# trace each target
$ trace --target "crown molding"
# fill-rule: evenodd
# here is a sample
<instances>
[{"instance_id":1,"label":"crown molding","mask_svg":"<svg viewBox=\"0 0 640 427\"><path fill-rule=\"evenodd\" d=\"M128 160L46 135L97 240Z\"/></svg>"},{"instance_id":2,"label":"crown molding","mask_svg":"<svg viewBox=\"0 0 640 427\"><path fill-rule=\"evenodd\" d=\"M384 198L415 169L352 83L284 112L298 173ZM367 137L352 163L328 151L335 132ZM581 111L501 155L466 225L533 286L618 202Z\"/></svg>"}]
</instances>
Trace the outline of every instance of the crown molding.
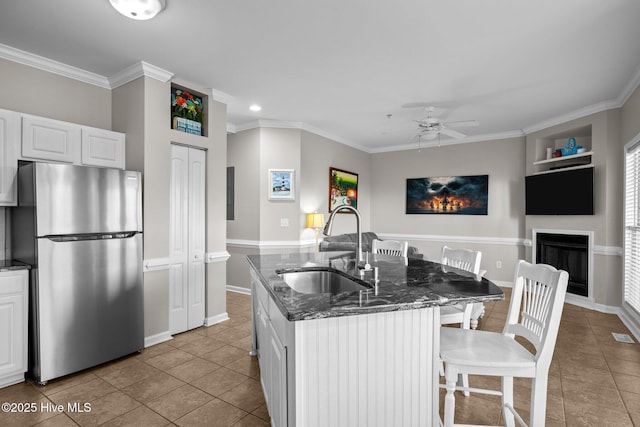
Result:
<instances>
[{"instance_id":1,"label":"crown molding","mask_svg":"<svg viewBox=\"0 0 640 427\"><path fill-rule=\"evenodd\" d=\"M141 61L130 66L110 77L109 78L110 88L114 89L124 85L134 80L144 76L156 79L164 83L168 82L174 75L174 74L161 68L155 66L151 64Z\"/></svg>"},{"instance_id":2,"label":"crown molding","mask_svg":"<svg viewBox=\"0 0 640 427\"><path fill-rule=\"evenodd\" d=\"M225 104L229 104L236 99L235 98L235 97L226 93L213 88L209 88L209 93L212 99L218 102Z\"/></svg>"},{"instance_id":3,"label":"crown molding","mask_svg":"<svg viewBox=\"0 0 640 427\"><path fill-rule=\"evenodd\" d=\"M438 139L422 142L421 142L419 148L417 141L410 144L405 144L401 146L389 146L372 149L369 152L374 154L397 151L414 150L425 148L441 147L476 142L483 142L494 141L503 139L518 138L526 136L524 132L520 130L497 133L472 136L456 139L447 139L438 141Z\"/></svg>"},{"instance_id":4,"label":"crown molding","mask_svg":"<svg viewBox=\"0 0 640 427\"><path fill-rule=\"evenodd\" d=\"M625 104L640 85L640 67L636 72L631 80L623 90L617 99L617 102L621 108Z\"/></svg>"},{"instance_id":5,"label":"crown molding","mask_svg":"<svg viewBox=\"0 0 640 427\"><path fill-rule=\"evenodd\" d=\"M558 116L525 128L523 130L524 134L528 135L535 132L547 129L551 127L569 122L589 115L616 108L620 108L622 105L616 100L609 100L588 106L568 113L564 115Z\"/></svg>"},{"instance_id":6,"label":"crown molding","mask_svg":"<svg viewBox=\"0 0 640 427\"><path fill-rule=\"evenodd\" d=\"M273 120L263 119L252 121L237 125L230 123L227 124L227 130L232 129L231 133L235 133L258 128L299 129L331 140L351 147L367 153L371 153L370 149L356 143L337 136L302 122Z\"/></svg>"},{"instance_id":7,"label":"crown molding","mask_svg":"<svg viewBox=\"0 0 640 427\"><path fill-rule=\"evenodd\" d=\"M48 72L62 76L107 89L111 89L108 79L106 77L75 67L18 49L6 45L0 44L0 58L15 62Z\"/></svg>"}]
</instances>

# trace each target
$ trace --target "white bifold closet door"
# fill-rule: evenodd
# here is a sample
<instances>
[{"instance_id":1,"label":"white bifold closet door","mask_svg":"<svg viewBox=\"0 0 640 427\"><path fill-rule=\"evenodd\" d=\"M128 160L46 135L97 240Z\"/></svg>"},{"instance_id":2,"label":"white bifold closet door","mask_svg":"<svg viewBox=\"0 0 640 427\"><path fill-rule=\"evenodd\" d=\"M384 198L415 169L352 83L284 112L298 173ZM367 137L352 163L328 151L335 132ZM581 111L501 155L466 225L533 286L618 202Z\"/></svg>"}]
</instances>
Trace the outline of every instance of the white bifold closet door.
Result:
<instances>
[{"instance_id":1,"label":"white bifold closet door","mask_svg":"<svg viewBox=\"0 0 640 427\"><path fill-rule=\"evenodd\" d=\"M205 202L206 151L174 144L172 148L170 192L170 332L174 334L198 327L203 325L205 316Z\"/></svg>"}]
</instances>

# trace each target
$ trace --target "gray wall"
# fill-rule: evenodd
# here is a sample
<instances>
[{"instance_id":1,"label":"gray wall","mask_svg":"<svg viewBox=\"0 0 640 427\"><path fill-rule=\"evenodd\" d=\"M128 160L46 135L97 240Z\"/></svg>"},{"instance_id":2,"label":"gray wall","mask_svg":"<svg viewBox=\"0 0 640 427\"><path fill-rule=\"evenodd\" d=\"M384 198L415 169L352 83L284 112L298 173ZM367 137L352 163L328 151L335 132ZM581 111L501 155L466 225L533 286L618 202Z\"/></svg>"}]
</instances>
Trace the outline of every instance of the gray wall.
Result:
<instances>
[{"instance_id":1,"label":"gray wall","mask_svg":"<svg viewBox=\"0 0 640 427\"><path fill-rule=\"evenodd\" d=\"M111 129L111 91L106 89L3 59L0 59L0 93L4 94L0 98L0 108L90 126L106 129Z\"/></svg>"},{"instance_id":2,"label":"gray wall","mask_svg":"<svg viewBox=\"0 0 640 427\"><path fill-rule=\"evenodd\" d=\"M372 188L373 190L371 155L354 148L303 130L301 144L301 181L300 210L302 215L316 211L325 215L325 220L328 219L328 201L329 169L332 167L358 174L358 183L357 206L362 218L362 231L368 231L373 230L371 224ZM356 229L354 215L344 214L338 214L335 218L332 234L353 233ZM316 239L312 230L303 229L303 235L305 239ZM301 223L304 228L305 223L303 219Z\"/></svg>"},{"instance_id":3,"label":"gray wall","mask_svg":"<svg viewBox=\"0 0 640 427\"><path fill-rule=\"evenodd\" d=\"M247 289L250 283L246 256L252 254L282 253L314 250L315 232L305 228L306 214L315 211L322 212L328 219L328 197L329 167L335 167L359 174L358 207L363 219L362 228L366 231L370 229L371 178L371 163L369 154L314 134L298 129L286 129L262 127L229 135L227 166L235 166L235 219L227 222L228 239L232 240L226 247L231 256L227 264L227 280L229 285ZM268 169L295 169L295 201L268 200ZM337 215L333 233L337 234L356 231L354 215ZM289 227L281 227L281 219L288 219Z\"/></svg>"},{"instance_id":4,"label":"gray wall","mask_svg":"<svg viewBox=\"0 0 640 427\"><path fill-rule=\"evenodd\" d=\"M412 245L417 246L427 259L439 260L441 249L444 244L456 247L467 247L483 251L481 268L487 270L487 277L500 281L512 281L516 260L522 257L524 247L518 241L524 235L524 138L508 139L410 150L376 154L372 155L372 182L373 192L371 210L376 213L371 216L373 231L404 236ZM485 175L489 175L489 192L488 215L405 215L407 178L466 175ZM498 260L502 265L501 269L496 267Z\"/></svg>"}]
</instances>

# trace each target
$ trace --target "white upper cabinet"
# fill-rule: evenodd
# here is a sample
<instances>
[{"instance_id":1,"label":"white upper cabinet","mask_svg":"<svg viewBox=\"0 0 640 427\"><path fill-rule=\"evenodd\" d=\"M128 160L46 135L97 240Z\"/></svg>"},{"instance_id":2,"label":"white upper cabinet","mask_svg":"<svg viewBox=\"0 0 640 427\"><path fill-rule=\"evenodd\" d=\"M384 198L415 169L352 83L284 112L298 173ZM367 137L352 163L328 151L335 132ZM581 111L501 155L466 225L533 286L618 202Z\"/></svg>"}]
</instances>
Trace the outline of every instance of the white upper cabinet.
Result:
<instances>
[{"instance_id":1,"label":"white upper cabinet","mask_svg":"<svg viewBox=\"0 0 640 427\"><path fill-rule=\"evenodd\" d=\"M125 162L125 135L121 133L95 128L83 127L81 134L81 160L83 165L87 165L118 168L124 168Z\"/></svg>"},{"instance_id":2,"label":"white upper cabinet","mask_svg":"<svg viewBox=\"0 0 640 427\"><path fill-rule=\"evenodd\" d=\"M21 147L19 159L37 161L47 161L69 163L79 165L107 167L125 169L125 134L117 132L51 119L28 115L22 115L22 128Z\"/></svg>"},{"instance_id":3,"label":"white upper cabinet","mask_svg":"<svg viewBox=\"0 0 640 427\"><path fill-rule=\"evenodd\" d=\"M20 115L14 112L5 110L0 110L0 206L14 206L17 204L16 189L16 185L18 149L18 145L20 141Z\"/></svg>"},{"instance_id":4,"label":"white upper cabinet","mask_svg":"<svg viewBox=\"0 0 640 427\"><path fill-rule=\"evenodd\" d=\"M43 160L70 163L76 163L78 159L74 158L79 152L79 146L81 131L81 126L56 120L27 115L23 115L22 122L22 157L25 159Z\"/></svg>"},{"instance_id":5,"label":"white upper cabinet","mask_svg":"<svg viewBox=\"0 0 640 427\"><path fill-rule=\"evenodd\" d=\"M125 134L117 132L35 116L0 109L0 206L17 206L17 160L60 162L79 165L106 167L125 169Z\"/></svg>"}]
</instances>

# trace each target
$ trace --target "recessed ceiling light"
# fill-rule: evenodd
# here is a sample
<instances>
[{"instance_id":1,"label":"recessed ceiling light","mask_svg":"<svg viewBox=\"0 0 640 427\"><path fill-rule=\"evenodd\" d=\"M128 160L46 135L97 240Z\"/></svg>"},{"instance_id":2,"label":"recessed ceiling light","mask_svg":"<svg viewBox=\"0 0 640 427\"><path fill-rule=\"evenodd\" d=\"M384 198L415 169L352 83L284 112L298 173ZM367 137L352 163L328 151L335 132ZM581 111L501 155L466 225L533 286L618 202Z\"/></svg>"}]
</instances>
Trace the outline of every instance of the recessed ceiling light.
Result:
<instances>
[{"instance_id":1,"label":"recessed ceiling light","mask_svg":"<svg viewBox=\"0 0 640 427\"><path fill-rule=\"evenodd\" d=\"M165 0L109 0L112 6L121 14L129 18L137 20L147 20L154 17L165 8Z\"/></svg>"},{"instance_id":2,"label":"recessed ceiling light","mask_svg":"<svg viewBox=\"0 0 640 427\"><path fill-rule=\"evenodd\" d=\"M249 107L250 110L254 112L258 112L262 109L260 105L254 104Z\"/></svg>"}]
</instances>

